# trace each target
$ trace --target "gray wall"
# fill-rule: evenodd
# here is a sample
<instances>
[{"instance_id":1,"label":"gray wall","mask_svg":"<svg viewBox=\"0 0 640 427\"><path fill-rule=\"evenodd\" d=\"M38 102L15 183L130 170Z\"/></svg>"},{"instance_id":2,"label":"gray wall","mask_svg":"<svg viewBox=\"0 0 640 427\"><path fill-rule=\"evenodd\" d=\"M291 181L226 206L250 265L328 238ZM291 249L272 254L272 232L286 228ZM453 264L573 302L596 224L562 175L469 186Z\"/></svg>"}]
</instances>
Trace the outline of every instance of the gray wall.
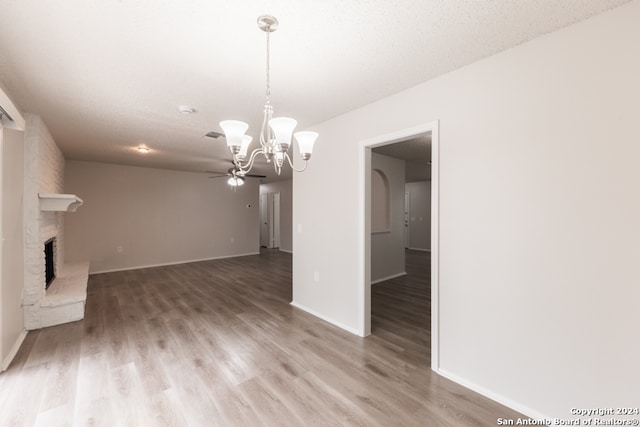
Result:
<instances>
[{"instance_id":1,"label":"gray wall","mask_svg":"<svg viewBox=\"0 0 640 427\"><path fill-rule=\"evenodd\" d=\"M260 185L260 194L269 193L280 193L280 250L287 252L292 252L292 180L286 180L267 184Z\"/></svg>"},{"instance_id":2,"label":"gray wall","mask_svg":"<svg viewBox=\"0 0 640 427\"><path fill-rule=\"evenodd\" d=\"M372 153L371 167L383 172L387 178L389 187L389 231L371 232L371 281L375 282L405 274L404 228L403 224L404 214L404 195L405 161L393 158L376 153Z\"/></svg>"},{"instance_id":3,"label":"gray wall","mask_svg":"<svg viewBox=\"0 0 640 427\"><path fill-rule=\"evenodd\" d=\"M409 249L430 250L431 246L431 229L430 225L431 213L431 181L422 181L420 182L414 182L405 184L405 192L409 193L410 214L409 223Z\"/></svg>"},{"instance_id":4,"label":"gray wall","mask_svg":"<svg viewBox=\"0 0 640 427\"><path fill-rule=\"evenodd\" d=\"M640 36L640 1L633 2L505 51L313 127L321 136L308 170L294 179L294 224L302 231L294 233L293 280L293 303L348 329L363 332L364 278L362 191L363 173L359 143L439 120L439 248L440 293L439 300L439 372L531 416L568 418L570 407L584 408L636 406L640 371L640 340L636 338L640 317L640 268L640 227L638 107L640 96L640 57L637 53ZM314 200L330 188L332 203L321 204Z\"/></svg>"},{"instance_id":5,"label":"gray wall","mask_svg":"<svg viewBox=\"0 0 640 427\"><path fill-rule=\"evenodd\" d=\"M2 261L0 284L0 360L1 368L5 368L11 352L19 341L21 334L24 330L24 320L22 308L23 271L23 168L24 154L24 133L0 127L0 134L4 132L4 141L1 134L0 139L2 147L1 161L2 183L2 222L1 227L3 240Z\"/></svg>"},{"instance_id":6,"label":"gray wall","mask_svg":"<svg viewBox=\"0 0 640 427\"><path fill-rule=\"evenodd\" d=\"M116 270L259 253L258 182L249 180L234 192L224 179L208 179L205 174L77 161L66 161L65 192L76 194L85 202L76 212L65 214L66 261L91 260L91 272Z\"/></svg>"}]
</instances>

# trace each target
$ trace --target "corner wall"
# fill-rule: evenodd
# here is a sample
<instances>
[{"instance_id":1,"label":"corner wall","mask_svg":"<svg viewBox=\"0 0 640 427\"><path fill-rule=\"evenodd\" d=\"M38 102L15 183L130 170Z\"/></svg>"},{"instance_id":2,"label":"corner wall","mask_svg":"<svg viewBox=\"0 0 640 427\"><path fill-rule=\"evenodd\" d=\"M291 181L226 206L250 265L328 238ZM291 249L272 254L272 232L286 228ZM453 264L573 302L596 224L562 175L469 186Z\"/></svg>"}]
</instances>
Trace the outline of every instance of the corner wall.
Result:
<instances>
[{"instance_id":1,"label":"corner wall","mask_svg":"<svg viewBox=\"0 0 640 427\"><path fill-rule=\"evenodd\" d=\"M439 176L440 212L439 236L440 276L439 313L439 372L531 416L571 418L570 408L636 407L640 370L640 340L636 339L640 317L640 269L640 226L638 112L640 61L636 46L640 36L640 1L636 1L483 60L313 127L322 136L308 170L294 181L294 225L301 231L294 233L293 293L296 304L349 330L358 331L362 309L362 255L359 251L363 218L359 218L359 142L438 120L440 132ZM317 197L331 188L331 203L317 203Z\"/></svg>"},{"instance_id":2,"label":"corner wall","mask_svg":"<svg viewBox=\"0 0 640 427\"><path fill-rule=\"evenodd\" d=\"M235 191L222 180L208 179L206 174L78 161L68 161L66 167L65 192L79 195L85 203L78 211L67 215L65 226L67 245L66 257L68 261L90 260L92 273L178 263L259 253L258 182L249 180Z\"/></svg>"},{"instance_id":3,"label":"corner wall","mask_svg":"<svg viewBox=\"0 0 640 427\"><path fill-rule=\"evenodd\" d=\"M23 265L23 170L24 132L3 128L0 122L0 147L2 151L0 159L2 163L0 166L2 189L0 206L2 207L2 222L1 226L2 234L2 250L0 286L0 371L7 368L25 336L24 319L22 305L22 296L24 276Z\"/></svg>"},{"instance_id":4,"label":"corner wall","mask_svg":"<svg viewBox=\"0 0 640 427\"><path fill-rule=\"evenodd\" d=\"M386 175L389 187L389 230L371 233L371 282L375 283L406 274L403 226L404 208L404 195L405 161L373 152L371 159L371 168L380 170Z\"/></svg>"}]
</instances>

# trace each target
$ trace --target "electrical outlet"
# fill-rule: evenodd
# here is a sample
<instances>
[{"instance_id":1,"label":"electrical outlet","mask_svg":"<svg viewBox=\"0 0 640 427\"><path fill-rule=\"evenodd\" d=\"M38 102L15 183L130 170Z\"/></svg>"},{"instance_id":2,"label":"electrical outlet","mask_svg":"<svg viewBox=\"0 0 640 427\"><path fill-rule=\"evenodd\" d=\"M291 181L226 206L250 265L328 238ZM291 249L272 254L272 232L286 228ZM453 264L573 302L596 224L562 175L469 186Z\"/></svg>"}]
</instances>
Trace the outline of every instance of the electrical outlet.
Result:
<instances>
[{"instance_id":1,"label":"electrical outlet","mask_svg":"<svg viewBox=\"0 0 640 427\"><path fill-rule=\"evenodd\" d=\"M121 246L117 246L116 251L117 249L117 253L122 253L123 251L123 247Z\"/></svg>"}]
</instances>

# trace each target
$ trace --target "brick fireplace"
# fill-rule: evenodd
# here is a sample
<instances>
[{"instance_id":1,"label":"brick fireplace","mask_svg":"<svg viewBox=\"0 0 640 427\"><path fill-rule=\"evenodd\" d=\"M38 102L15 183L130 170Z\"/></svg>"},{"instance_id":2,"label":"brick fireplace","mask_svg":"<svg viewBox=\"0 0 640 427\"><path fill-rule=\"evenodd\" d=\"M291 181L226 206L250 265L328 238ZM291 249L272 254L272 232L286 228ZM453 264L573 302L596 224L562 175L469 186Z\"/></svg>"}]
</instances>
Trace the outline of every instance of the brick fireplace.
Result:
<instances>
[{"instance_id":1,"label":"brick fireplace","mask_svg":"<svg viewBox=\"0 0 640 427\"><path fill-rule=\"evenodd\" d=\"M25 329L30 330L83 319L88 275L88 263L65 264L64 255L64 215L62 211L43 209L42 194L63 194L64 182L64 157L38 115L26 114L25 141L24 201L25 250L25 263L23 301L25 321ZM52 281L48 290L46 286L46 274L45 243L55 239L55 255L52 262L56 277Z\"/></svg>"}]
</instances>

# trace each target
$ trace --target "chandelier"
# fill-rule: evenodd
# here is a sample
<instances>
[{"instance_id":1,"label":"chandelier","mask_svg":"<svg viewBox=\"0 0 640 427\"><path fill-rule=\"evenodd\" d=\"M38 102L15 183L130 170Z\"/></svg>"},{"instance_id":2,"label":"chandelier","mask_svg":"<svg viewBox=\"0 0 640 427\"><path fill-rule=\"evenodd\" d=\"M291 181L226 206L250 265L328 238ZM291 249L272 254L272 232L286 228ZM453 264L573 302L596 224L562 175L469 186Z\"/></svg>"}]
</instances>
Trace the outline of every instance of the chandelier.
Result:
<instances>
[{"instance_id":1,"label":"chandelier","mask_svg":"<svg viewBox=\"0 0 640 427\"><path fill-rule=\"evenodd\" d=\"M268 163L273 162L275 171L279 176L286 161L293 171L302 172L307 169L307 162L311 156L314 144L318 136L316 132L307 131L297 132L294 136L298 144L300 156L304 162L304 166L300 169L296 169L291 158L288 153L291 144L293 132L297 124L296 120L292 118L281 117L273 118L273 109L270 99L271 92L270 87L270 34L278 28L278 21L274 16L264 15L257 19L258 27L266 33L266 101L264 107L263 119L259 139L260 147L253 150L247 159L249 146L252 141L252 137L245 134L248 129L248 123L236 120L226 120L219 123L224 132L228 148L233 157L234 169L233 177L235 185L239 185L237 177L243 178L253 167L257 156L262 154Z\"/></svg>"}]
</instances>

